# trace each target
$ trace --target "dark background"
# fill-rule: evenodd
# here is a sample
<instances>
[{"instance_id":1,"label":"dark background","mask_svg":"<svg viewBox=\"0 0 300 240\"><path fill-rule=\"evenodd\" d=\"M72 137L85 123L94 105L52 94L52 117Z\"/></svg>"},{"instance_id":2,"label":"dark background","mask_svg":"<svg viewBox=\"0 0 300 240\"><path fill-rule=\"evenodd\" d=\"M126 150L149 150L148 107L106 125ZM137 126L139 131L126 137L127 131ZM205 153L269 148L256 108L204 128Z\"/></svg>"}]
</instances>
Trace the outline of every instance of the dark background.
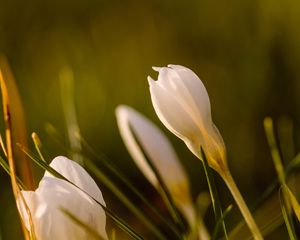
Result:
<instances>
[{"instance_id":1,"label":"dark background","mask_svg":"<svg viewBox=\"0 0 300 240\"><path fill-rule=\"evenodd\" d=\"M119 1L76 0L28 1L1 1L0 2L0 53L5 54L15 76L24 105L29 133L35 131L40 135L44 145L51 157L68 153L45 133L45 122L52 123L65 138L65 144L68 144L60 95L59 73L66 66L73 70L75 83L75 103L81 133L98 152L103 152L158 205L160 204L156 193L134 166L125 148L119 135L114 114L115 107L120 104L127 104L139 110L159 125L166 133L174 144L180 157L190 176L194 196L206 188L205 180L200 163L186 148L182 142L166 130L158 120L152 106L146 78L148 74L156 79L156 73L152 71L151 66L164 66L170 63L184 65L195 71L203 81L209 93L212 106L213 118L223 137L227 147L229 164L233 174L247 202L255 201L270 182L276 177L263 130L263 120L265 116L270 116L285 129L292 120L294 124L294 133L295 147L286 143L289 157L299 149L298 138L299 134L300 52L300 2L295 0L240 0L217 1L213 0ZM0 231L3 239L17 239L20 235L13 199L11 195L8 177L1 170L0 209ZM134 217L112 196L108 190L102 187L107 205L117 212L124 218L134 222ZM227 190L217 178L224 204L232 201ZM238 211L233 211L233 224L241 218ZM132 224L146 234L146 230L136 222ZM208 215L207 223L213 227L213 222ZM36 170L37 181L43 172Z\"/></svg>"}]
</instances>

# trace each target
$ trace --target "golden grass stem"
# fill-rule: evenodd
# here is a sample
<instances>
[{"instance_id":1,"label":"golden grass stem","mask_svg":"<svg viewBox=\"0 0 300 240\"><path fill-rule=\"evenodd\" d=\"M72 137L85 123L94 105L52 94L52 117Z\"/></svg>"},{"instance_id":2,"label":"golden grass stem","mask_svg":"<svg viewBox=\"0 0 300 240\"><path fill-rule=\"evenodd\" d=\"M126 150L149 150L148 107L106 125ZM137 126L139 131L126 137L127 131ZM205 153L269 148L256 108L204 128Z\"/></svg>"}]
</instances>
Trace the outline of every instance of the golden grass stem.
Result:
<instances>
[{"instance_id":1,"label":"golden grass stem","mask_svg":"<svg viewBox=\"0 0 300 240\"><path fill-rule=\"evenodd\" d=\"M5 111L9 114L10 128L11 141L12 153L14 155L14 159L16 163L16 171L20 174L20 178L27 188L31 190L35 189L35 186L32 171L32 166L30 161L24 155L20 150L13 147L16 142L19 142L26 146L27 146L27 135L25 119L25 115L20 96L15 80L5 56L0 55L1 83L3 100L8 104L7 109L3 101L3 111ZM5 94L5 99L3 98Z\"/></svg>"},{"instance_id":2,"label":"golden grass stem","mask_svg":"<svg viewBox=\"0 0 300 240\"><path fill-rule=\"evenodd\" d=\"M252 233L255 240L263 240L263 236L262 236L260 231L255 222L253 217L248 208L236 184L229 170L222 172L222 176L233 197L237 204L249 228Z\"/></svg>"},{"instance_id":3,"label":"golden grass stem","mask_svg":"<svg viewBox=\"0 0 300 240\"><path fill-rule=\"evenodd\" d=\"M10 170L10 174L12 186L12 188L15 200L17 200L20 195L22 197L21 198L24 203L26 209L29 213L30 217L30 213L28 208L23 198L22 194L20 194L20 189L17 182L17 178L16 174L14 161L13 157L12 130L11 117L9 105L9 99L8 94L7 87L3 78L2 72L0 68L0 82L2 98L3 110L5 126L6 146L6 152L9 166ZM22 221L22 229L26 240L29 240L30 238L29 234Z\"/></svg>"}]
</instances>

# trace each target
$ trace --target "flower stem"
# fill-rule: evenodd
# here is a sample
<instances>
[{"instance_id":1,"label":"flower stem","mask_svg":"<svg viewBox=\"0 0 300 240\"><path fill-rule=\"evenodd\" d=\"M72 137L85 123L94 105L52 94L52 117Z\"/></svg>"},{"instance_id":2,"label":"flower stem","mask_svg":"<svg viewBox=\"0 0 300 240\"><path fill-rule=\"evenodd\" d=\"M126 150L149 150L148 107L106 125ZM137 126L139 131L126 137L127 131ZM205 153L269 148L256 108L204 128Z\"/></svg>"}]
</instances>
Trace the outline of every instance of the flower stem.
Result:
<instances>
[{"instance_id":1,"label":"flower stem","mask_svg":"<svg viewBox=\"0 0 300 240\"><path fill-rule=\"evenodd\" d=\"M222 176L233 197L237 204L249 228L252 233L255 240L263 240L263 238L258 227L257 226L254 220L252 215L249 210L232 176L228 169L222 173Z\"/></svg>"}]
</instances>

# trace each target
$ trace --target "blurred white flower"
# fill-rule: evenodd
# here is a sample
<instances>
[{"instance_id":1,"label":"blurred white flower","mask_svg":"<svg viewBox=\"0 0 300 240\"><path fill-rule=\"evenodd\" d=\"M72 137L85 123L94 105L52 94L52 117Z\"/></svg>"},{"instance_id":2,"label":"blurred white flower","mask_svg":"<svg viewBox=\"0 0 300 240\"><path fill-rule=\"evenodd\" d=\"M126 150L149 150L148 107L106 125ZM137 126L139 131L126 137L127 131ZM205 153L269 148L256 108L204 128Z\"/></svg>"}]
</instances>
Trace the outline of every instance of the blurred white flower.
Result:
<instances>
[{"instance_id":1,"label":"blurred white flower","mask_svg":"<svg viewBox=\"0 0 300 240\"><path fill-rule=\"evenodd\" d=\"M159 72L158 80L154 81L151 77L148 77L152 102L155 110L159 118L166 127L178 137L182 139L190 150L200 159L200 146L202 146L206 154L209 165L213 168L218 171L223 167L227 167L225 146L222 137L212 120L211 114L210 101L206 90L202 82L196 74L191 70L185 67L178 65L168 65L168 67L153 67L154 70Z\"/></svg>"},{"instance_id":2,"label":"blurred white flower","mask_svg":"<svg viewBox=\"0 0 300 240\"><path fill-rule=\"evenodd\" d=\"M81 189L78 189L70 183L64 180L55 177L50 173L46 171L36 191L20 191L30 211L35 233L37 240L51 240L55 239L67 240L71 239L76 240L92 239L91 235L81 226L80 226L67 216L61 209L65 209L81 221L93 229L101 236L105 239L108 239L105 229L106 221L104 209L91 198L92 197L101 203L106 206L101 192L97 185L87 172L77 163L62 156L56 158L51 162L50 166ZM24 203L19 195L17 202L18 208L26 228L30 231L30 226L29 217L25 209Z\"/></svg>"},{"instance_id":3,"label":"blurred white flower","mask_svg":"<svg viewBox=\"0 0 300 240\"><path fill-rule=\"evenodd\" d=\"M159 182L154 173L146 158L151 162L161 177L172 197L176 205L188 221L191 227L195 226L196 217L193 203L190 191L189 180L184 169L179 160L174 150L169 141L161 131L150 121L145 117L130 107L122 105L122 106L117 107L116 112L117 121L121 136L129 152L137 165L151 184L159 190L160 188ZM207 236L206 228L202 227L201 231L204 231L203 236ZM205 237L204 239L209 239Z\"/></svg>"}]
</instances>

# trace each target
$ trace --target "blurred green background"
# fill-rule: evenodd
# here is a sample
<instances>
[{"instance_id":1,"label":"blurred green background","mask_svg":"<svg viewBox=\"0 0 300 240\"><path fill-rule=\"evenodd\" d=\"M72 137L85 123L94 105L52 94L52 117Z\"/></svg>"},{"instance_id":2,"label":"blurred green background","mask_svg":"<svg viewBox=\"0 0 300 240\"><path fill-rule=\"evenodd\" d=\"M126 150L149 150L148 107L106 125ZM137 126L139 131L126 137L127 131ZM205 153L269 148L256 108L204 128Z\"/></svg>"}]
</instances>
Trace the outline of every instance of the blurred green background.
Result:
<instances>
[{"instance_id":1,"label":"blurred green background","mask_svg":"<svg viewBox=\"0 0 300 240\"><path fill-rule=\"evenodd\" d=\"M247 202L253 202L276 176L264 135L262 122L265 116L271 116L283 126L283 134L287 131L290 121L294 122L294 136L295 147L287 143L286 152L287 160L299 149L300 77L299 65L300 61L300 2L295 0L235 0L221 1L207 0L125 1L85 0L19 1L13 0L7 1L1 0L0 5L0 53L6 55L16 79L24 105L29 132L36 131L40 136L50 156L67 155L66 151L45 133L45 122L51 122L65 138L65 143L68 143L60 95L59 73L66 65L73 70L75 83L75 101L81 133L98 152L103 152L151 198L157 202L158 196L131 161L119 135L114 114L115 107L120 104L128 104L143 113L159 125L166 133L174 144L180 157L190 176L194 196L206 188L205 179L200 164L185 147L181 141L167 131L158 120L152 107L146 78L148 74L156 79L156 73L152 71L151 66L164 66L170 63L184 65L195 71L201 78L208 90L210 97L214 122L218 127L226 143L230 168ZM16 224L16 214L12 200L8 176L1 170L0 209L0 228L2 239L18 239L21 230ZM103 188L104 195L108 206L119 212L122 217L131 221L135 218L113 197L107 189ZM224 204L232 201L227 191L219 179L220 191ZM238 211L233 211L232 222L236 222L241 218ZM143 232L147 231L137 223L132 223ZM207 219L208 225L213 222L208 215ZM37 178L41 177L41 172L36 171Z\"/></svg>"}]
</instances>

